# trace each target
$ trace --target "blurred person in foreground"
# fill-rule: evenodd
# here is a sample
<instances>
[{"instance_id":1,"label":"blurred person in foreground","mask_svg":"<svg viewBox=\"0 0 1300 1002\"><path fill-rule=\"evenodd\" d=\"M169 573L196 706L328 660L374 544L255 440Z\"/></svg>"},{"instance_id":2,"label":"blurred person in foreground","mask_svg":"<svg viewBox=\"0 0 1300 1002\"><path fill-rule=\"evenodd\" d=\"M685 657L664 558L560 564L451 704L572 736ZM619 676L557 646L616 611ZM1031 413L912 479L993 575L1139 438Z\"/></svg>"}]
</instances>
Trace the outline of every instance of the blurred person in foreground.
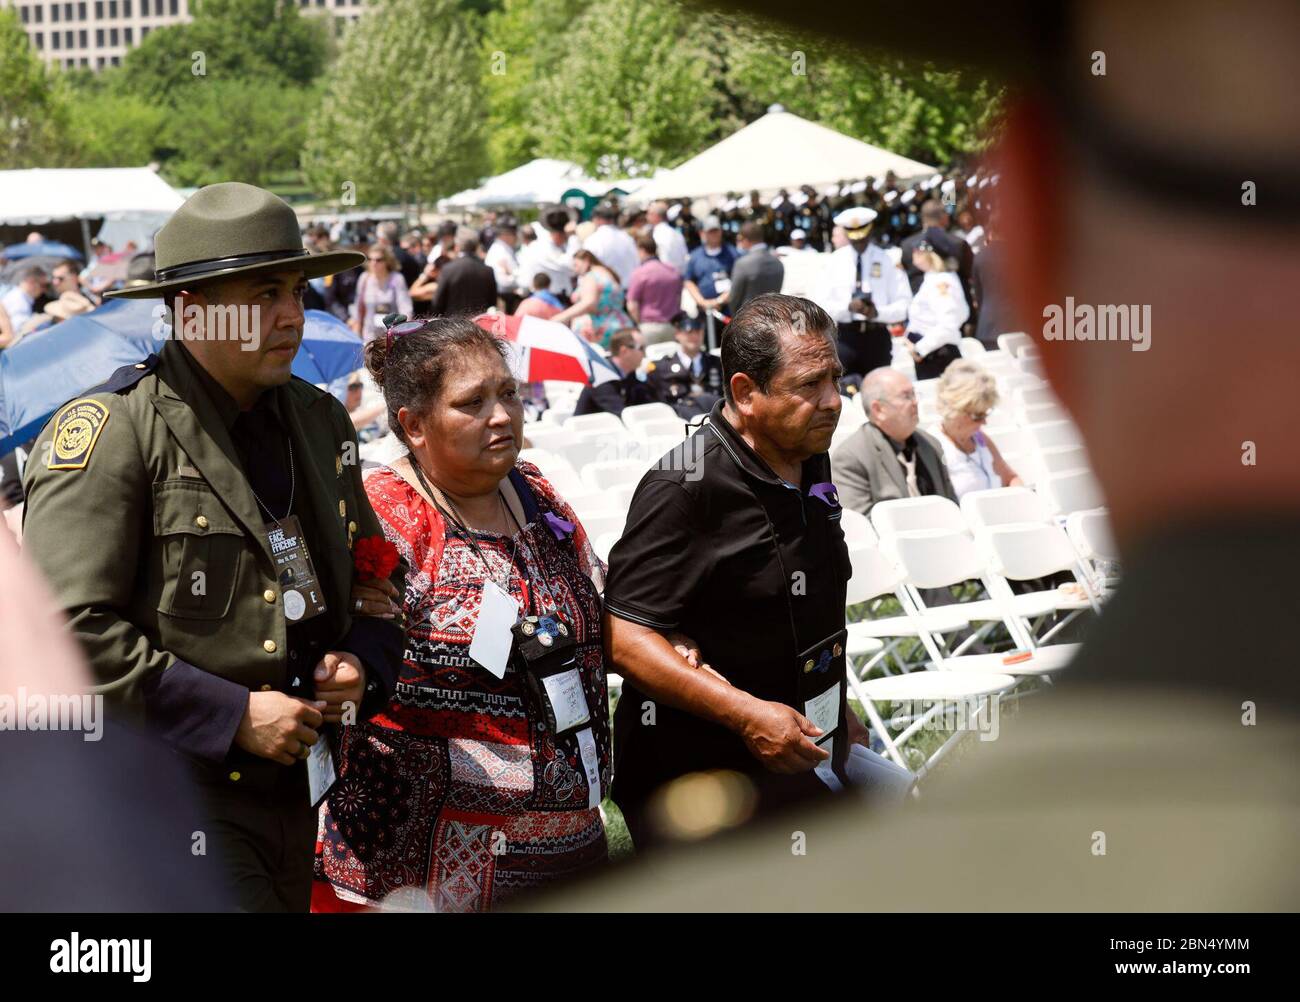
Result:
<instances>
[{"instance_id":1,"label":"blurred person in foreground","mask_svg":"<svg viewBox=\"0 0 1300 1002\"><path fill-rule=\"evenodd\" d=\"M0 799L5 805L4 825L0 825L0 904L7 912L152 912L225 910L231 906L217 854L195 854L194 833L203 831L206 823L181 768L155 738L137 733L99 715L91 698L92 678L47 586L10 534L0 525L0 577L5 581L5 600L0 603L0 699L24 718L21 731L12 715L0 740ZM78 727L51 729L55 702L80 704Z\"/></svg>"},{"instance_id":2,"label":"blurred person in foreground","mask_svg":"<svg viewBox=\"0 0 1300 1002\"><path fill-rule=\"evenodd\" d=\"M1276 632L1247 625L1294 619L1294 568L1300 564L1300 400L1293 389L1300 356L1286 293L1300 262L1291 230L1297 211L1286 180L1300 151L1300 124L1292 97L1300 88L1300 7L1280 0L1228 7L1207 3L1132 4L1110 1L1022 7L985 28L969 21L960 41L917 35L880 5L855 30L864 42L961 52L1020 78L996 155L1009 284L1024 329L1040 341L1048 378L1082 431L1106 499L1125 574L1074 663L1058 675L1058 685L930 784L907 814L885 819L847 808L799 818L815 856L791 857L789 826L762 829L670 856L544 904L556 908L802 910L892 908L997 911L1293 911L1300 906L1300 785L1300 682L1293 649ZM1069 296L1084 304L1150 304L1154 326L1149 350L1135 352L1127 341L1062 341L1042 336L1047 310ZM1269 362L1262 367L1224 367L1222 317L1231 315ZM1217 419L1189 436L1185 419L1187 401L1213 401ZM1207 51L1216 53L1214 87L1203 86ZM1099 50L1108 58L1105 77L1088 71ZM1242 202L1254 177L1260 205ZM863 866L864 845L879 865Z\"/></svg>"},{"instance_id":3,"label":"blurred person in foreground","mask_svg":"<svg viewBox=\"0 0 1300 1002\"><path fill-rule=\"evenodd\" d=\"M546 320L552 319L564 310L564 304L550 292L551 277L543 271L538 271L531 279L532 293L518 304L514 311L516 315L531 316Z\"/></svg>"},{"instance_id":4,"label":"blurred person in foreground","mask_svg":"<svg viewBox=\"0 0 1300 1002\"><path fill-rule=\"evenodd\" d=\"M367 476L366 489L386 536L409 566L404 605L407 644L394 698L383 715L344 731L338 784L323 814L314 909L333 912L363 906L445 911L485 911L517 892L602 864L608 854L599 806L610 777L610 732L600 616L603 570L575 513L531 463L516 462L523 439L523 407L501 341L466 318L442 318L394 326L367 349L367 367L384 394L390 424L408 454Z\"/></svg>"},{"instance_id":5,"label":"blurred person in foreground","mask_svg":"<svg viewBox=\"0 0 1300 1002\"><path fill-rule=\"evenodd\" d=\"M687 774L716 770L736 772L764 812L829 793L842 773L851 741L866 745L866 730L846 707L844 695L844 600L851 571L827 451L841 408L832 320L811 301L771 293L754 299L727 325L722 346L725 400L717 403L703 428L657 463L640 483L632 500L624 533L612 550L606 595L606 653L625 681L615 715L616 766L613 794L639 851L664 839L662 787ZM693 639L694 663L686 663L675 648L683 634Z\"/></svg>"}]
</instances>

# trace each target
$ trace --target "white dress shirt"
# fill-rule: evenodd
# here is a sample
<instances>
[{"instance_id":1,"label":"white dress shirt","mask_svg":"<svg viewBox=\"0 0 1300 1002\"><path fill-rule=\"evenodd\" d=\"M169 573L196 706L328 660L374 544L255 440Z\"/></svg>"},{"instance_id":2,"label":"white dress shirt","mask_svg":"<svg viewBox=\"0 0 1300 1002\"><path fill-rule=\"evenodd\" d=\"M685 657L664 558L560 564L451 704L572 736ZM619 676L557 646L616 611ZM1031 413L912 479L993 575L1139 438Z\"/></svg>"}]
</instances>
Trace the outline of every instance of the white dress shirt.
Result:
<instances>
[{"instance_id":1,"label":"white dress shirt","mask_svg":"<svg viewBox=\"0 0 1300 1002\"><path fill-rule=\"evenodd\" d=\"M601 223L582 245L617 275L620 285L626 288L631 275L639 263L634 240L626 233L613 224Z\"/></svg>"},{"instance_id":2,"label":"white dress shirt","mask_svg":"<svg viewBox=\"0 0 1300 1002\"><path fill-rule=\"evenodd\" d=\"M886 251L874 244L869 244L861 255L848 243L830 255L812 297L838 323L846 323L862 318L848 309L858 287L870 292L877 314L875 320L886 325L906 321L912 297L910 285L903 269L893 263Z\"/></svg>"},{"instance_id":3,"label":"white dress shirt","mask_svg":"<svg viewBox=\"0 0 1300 1002\"><path fill-rule=\"evenodd\" d=\"M498 239L493 242L486 254L483 262L493 269L496 278L498 292L512 292L518 284L519 265L514 249L503 241Z\"/></svg>"},{"instance_id":4,"label":"white dress shirt","mask_svg":"<svg viewBox=\"0 0 1300 1002\"><path fill-rule=\"evenodd\" d=\"M652 235L656 245L657 256L663 261L676 269L681 276L685 274L688 258L687 244L681 233L665 221L661 221L653 227Z\"/></svg>"},{"instance_id":5,"label":"white dress shirt","mask_svg":"<svg viewBox=\"0 0 1300 1002\"><path fill-rule=\"evenodd\" d=\"M548 230L542 229L539 237L524 247L518 256L519 272L519 284L526 289L531 289L533 277L540 272L546 273L552 281L548 290L557 295L572 293L575 279L572 255L572 240L567 247L557 246L552 240Z\"/></svg>"},{"instance_id":6,"label":"white dress shirt","mask_svg":"<svg viewBox=\"0 0 1300 1002\"><path fill-rule=\"evenodd\" d=\"M961 326L969 317L969 309L957 274L953 272L927 272L911 304L909 315L908 332L923 335L915 346L917 353L924 356L945 345L960 346Z\"/></svg>"}]
</instances>

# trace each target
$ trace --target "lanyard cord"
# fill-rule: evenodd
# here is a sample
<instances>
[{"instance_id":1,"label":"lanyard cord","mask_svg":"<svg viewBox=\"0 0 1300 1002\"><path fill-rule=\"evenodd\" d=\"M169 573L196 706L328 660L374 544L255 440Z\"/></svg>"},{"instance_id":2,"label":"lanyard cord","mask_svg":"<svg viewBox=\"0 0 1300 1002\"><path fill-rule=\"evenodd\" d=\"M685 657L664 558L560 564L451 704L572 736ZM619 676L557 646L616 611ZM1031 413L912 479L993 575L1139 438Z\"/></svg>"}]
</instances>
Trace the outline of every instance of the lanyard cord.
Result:
<instances>
[{"instance_id":1,"label":"lanyard cord","mask_svg":"<svg viewBox=\"0 0 1300 1002\"><path fill-rule=\"evenodd\" d=\"M478 544L472 531L444 491L431 485L424 472L417 458L411 453L411 465L421 483L445 519L449 519L459 532L463 534L483 565L489 580L497 583L490 566ZM498 488L498 496L511 521L515 524L517 532L513 537L511 551L504 584L501 589L505 594L509 594L510 569L515 567L519 538L522 528ZM524 587L529 599L529 609L531 614L533 606L532 596L533 588ZM451 510L445 510L437 498L442 498ZM526 570L522 575L526 584L528 576Z\"/></svg>"},{"instance_id":2,"label":"lanyard cord","mask_svg":"<svg viewBox=\"0 0 1300 1002\"><path fill-rule=\"evenodd\" d=\"M294 494L296 482L293 458L292 439L286 436L288 450L291 481L288 508L284 517L285 520L292 514ZM278 523L284 519L277 519L253 489L250 481L248 485L250 491L259 505L272 521Z\"/></svg>"}]
</instances>

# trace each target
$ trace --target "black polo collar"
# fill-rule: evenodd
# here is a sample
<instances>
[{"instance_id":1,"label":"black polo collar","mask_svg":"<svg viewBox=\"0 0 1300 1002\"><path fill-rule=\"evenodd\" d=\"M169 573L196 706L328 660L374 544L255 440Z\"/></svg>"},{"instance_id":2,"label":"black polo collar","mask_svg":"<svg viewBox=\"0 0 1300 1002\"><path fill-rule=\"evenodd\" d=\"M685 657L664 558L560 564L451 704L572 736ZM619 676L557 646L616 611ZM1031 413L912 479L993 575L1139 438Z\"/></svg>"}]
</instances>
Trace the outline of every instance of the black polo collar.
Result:
<instances>
[{"instance_id":1,"label":"black polo collar","mask_svg":"<svg viewBox=\"0 0 1300 1002\"><path fill-rule=\"evenodd\" d=\"M742 436L723 416L724 400L719 400L708 416L707 422L743 473L753 478L772 485L789 488L789 484L775 473L761 456L755 452ZM802 461L800 492L805 492L814 484L818 482L821 475L819 456L814 456Z\"/></svg>"}]
</instances>

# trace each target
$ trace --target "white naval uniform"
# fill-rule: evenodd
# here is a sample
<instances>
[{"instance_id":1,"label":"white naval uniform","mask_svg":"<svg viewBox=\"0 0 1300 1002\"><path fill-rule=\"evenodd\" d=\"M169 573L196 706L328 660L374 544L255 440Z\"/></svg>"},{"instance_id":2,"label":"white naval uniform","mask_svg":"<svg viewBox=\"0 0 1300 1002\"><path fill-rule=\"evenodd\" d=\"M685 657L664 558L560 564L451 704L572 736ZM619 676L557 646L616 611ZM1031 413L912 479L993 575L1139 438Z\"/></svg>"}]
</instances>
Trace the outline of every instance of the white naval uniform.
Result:
<instances>
[{"instance_id":1,"label":"white naval uniform","mask_svg":"<svg viewBox=\"0 0 1300 1002\"><path fill-rule=\"evenodd\" d=\"M960 346L962 325L968 318L970 313L958 275L954 272L927 272L911 304L909 315L908 332L920 334L922 339L915 344L916 351L923 357L945 345Z\"/></svg>"},{"instance_id":2,"label":"white naval uniform","mask_svg":"<svg viewBox=\"0 0 1300 1002\"><path fill-rule=\"evenodd\" d=\"M896 324L906 321L912 297L910 285L903 269L892 262L887 252L877 245L869 244L861 256L861 288L870 292L876 312L875 322L886 324ZM849 311L849 306L857 284L858 252L849 243L831 254L812 297L838 323L848 323L864 318Z\"/></svg>"}]
</instances>

